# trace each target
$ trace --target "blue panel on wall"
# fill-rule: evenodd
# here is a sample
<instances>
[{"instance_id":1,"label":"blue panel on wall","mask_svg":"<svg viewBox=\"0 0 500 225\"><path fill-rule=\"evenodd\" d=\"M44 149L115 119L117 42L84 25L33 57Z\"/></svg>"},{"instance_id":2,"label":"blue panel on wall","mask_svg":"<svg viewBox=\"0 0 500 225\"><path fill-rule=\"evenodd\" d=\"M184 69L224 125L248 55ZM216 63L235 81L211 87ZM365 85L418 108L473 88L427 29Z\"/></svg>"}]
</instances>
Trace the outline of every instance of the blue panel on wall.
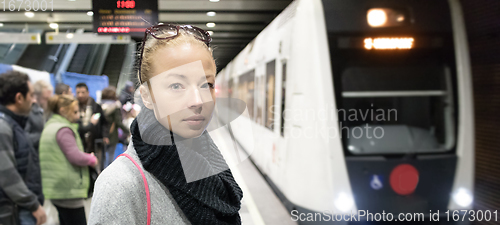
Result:
<instances>
[{"instance_id":1,"label":"blue panel on wall","mask_svg":"<svg viewBox=\"0 0 500 225\"><path fill-rule=\"evenodd\" d=\"M86 83L89 88L89 92L90 96L96 100L96 92L101 90L109 86L109 79L106 75L101 76L95 75L88 75L69 72L67 72L62 74L62 80L63 82L71 87L73 91L73 93L76 97L76 85L81 82Z\"/></svg>"}]
</instances>

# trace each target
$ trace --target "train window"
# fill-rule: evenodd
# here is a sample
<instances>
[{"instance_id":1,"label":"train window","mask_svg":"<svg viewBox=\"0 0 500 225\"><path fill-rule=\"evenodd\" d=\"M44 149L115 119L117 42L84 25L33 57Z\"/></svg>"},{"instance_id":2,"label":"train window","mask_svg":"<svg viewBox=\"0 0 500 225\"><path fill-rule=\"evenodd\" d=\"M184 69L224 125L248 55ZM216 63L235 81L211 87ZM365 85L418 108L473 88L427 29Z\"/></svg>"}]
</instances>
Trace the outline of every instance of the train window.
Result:
<instances>
[{"instance_id":1,"label":"train window","mask_svg":"<svg viewBox=\"0 0 500 225\"><path fill-rule=\"evenodd\" d=\"M264 102L265 90L264 77L262 76L260 76L256 78L256 92L255 90L256 96L256 101L255 103L257 112L256 114L256 118L255 122L260 125L264 126L263 114L264 108Z\"/></svg>"},{"instance_id":2,"label":"train window","mask_svg":"<svg viewBox=\"0 0 500 225\"><path fill-rule=\"evenodd\" d=\"M342 89L342 108L339 112L340 127L346 140L347 150L353 154L395 154L445 152L452 149L454 145L454 121L451 76L448 68L440 66L422 66L416 67L408 66L406 67L354 67L346 68L341 75Z\"/></svg>"},{"instance_id":3,"label":"train window","mask_svg":"<svg viewBox=\"0 0 500 225\"><path fill-rule=\"evenodd\" d=\"M244 74L239 77L238 88L238 98L246 102L249 115L250 119L254 120L254 85L255 71L253 70Z\"/></svg>"},{"instance_id":4,"label":"train window","mask_svg":"<svg viewBox=\"0 0 500 225\"><path fill-rule=\"evenodd\" d=\"M281 132L280 130L281 136L284 136L285 119L284 121L285 115L284 116L285 110L284 112L285 108L286 90L286 77L287 73L286 66L287 64L285 60L282 65L282 90L281 94L282 98L281 103L281 114L280 112L281 120Z\"/></svg>"},{"instance_id":5,"label":"train window","mask_svg":"<svg viewBox=\"0 0 500 225\"><path fill-rule=\"evenodd\" d=\"M235 95L233 93L234 89L234 85L233 78L230 78L228 82L228 97L231 98Z\"/></svg>"},{"instance_id":6,"label":"train window","mask_svg":"<svg viewBox=\"0 0 500 225\"><path fill-rule=\"evenodd\" d=\"M265 100L266 104L265 114L264 118L266 127L272 130L274 130L274 112L273 114L274 107L275 85L275 81L276 61L274 60L266 64L266 86L265 88L266 92L266 96Z\"/></svg>"},{"instance_id":7,"label":"train window","mask_svg":"<svg viewBox=\"0 0 500 225\"><path fill-rule=\"evenodd\" d=\"M439 67L418 67L414 68L402 67L350 67L345 70L342 76L343 95L356 93L354 92L379 91L442 91L445 89L445 85L443 73L443 68Z\"/></svg>"}]
</instances>

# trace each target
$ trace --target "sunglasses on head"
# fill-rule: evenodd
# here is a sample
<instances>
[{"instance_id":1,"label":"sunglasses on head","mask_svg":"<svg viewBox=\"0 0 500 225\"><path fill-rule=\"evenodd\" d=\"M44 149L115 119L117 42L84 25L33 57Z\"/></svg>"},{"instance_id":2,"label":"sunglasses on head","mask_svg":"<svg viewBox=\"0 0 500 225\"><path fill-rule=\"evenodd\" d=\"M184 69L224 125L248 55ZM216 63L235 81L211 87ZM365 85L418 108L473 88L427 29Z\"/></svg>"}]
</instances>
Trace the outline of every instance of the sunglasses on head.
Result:
<instances>
[{"instance_id":1,"label":"sunglasses on head","mask_svg":"<svg viewBox=\"0 0 500 225\"><path fill-rule=\"evenodd\" d=\"M212 40L208 32L200 28L194 26L188 25L159 24L146 29L144 37L142 41L142 46L139 61L139 80L142 85L142 76L141 72L142 62L142 57L143 57L145 42L146 44L148 34L149 34L156 39L163 40L173 39L179 35L179 30L182 29L188 34L203 42L208 46Z\"/></svg>"}]
</instances>

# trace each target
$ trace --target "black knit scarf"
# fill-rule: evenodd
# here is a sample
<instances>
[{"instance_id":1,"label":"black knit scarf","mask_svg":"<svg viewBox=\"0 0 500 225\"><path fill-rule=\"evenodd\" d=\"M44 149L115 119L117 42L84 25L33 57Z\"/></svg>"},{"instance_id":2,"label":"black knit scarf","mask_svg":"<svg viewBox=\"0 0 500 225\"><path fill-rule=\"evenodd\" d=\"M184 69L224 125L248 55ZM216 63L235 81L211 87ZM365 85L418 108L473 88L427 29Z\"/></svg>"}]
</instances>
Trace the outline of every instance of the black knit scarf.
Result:
<instances>
[{"instance_id":1,"label":"black knit scarf","mask_svg":"<svg viewBox=\"0 0 500 225\"><path fill-rule=\"evenodd\" d=\"M156 120L152 111L145 107L131 125L131 130L133 145L145 169L153 175L166 186L177 203L192 224L219 224L223 225L230 224L241 224L241 219L239 213L243 193L233 177L219 150L206 131L199 137L187 140L169 131ZM198 174L193 178L189 178L190 174ZM188 165L184 162L189 159ZM184 173L187 169L190 173ZM185 180L196 180L191 182Z\"/></svg>"}]
</instances>

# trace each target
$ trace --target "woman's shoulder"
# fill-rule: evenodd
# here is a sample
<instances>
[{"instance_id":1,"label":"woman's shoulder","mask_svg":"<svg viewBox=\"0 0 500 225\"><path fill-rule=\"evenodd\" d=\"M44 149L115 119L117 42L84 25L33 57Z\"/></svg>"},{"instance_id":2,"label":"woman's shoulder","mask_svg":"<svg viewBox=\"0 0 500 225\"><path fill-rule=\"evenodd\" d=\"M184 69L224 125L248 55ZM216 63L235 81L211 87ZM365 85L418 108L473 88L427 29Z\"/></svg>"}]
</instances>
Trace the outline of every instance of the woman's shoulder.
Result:
<instances>
[{"instance_id":1,"label":"woman's shoulder","mask_svg":"<svg viewBox=\"0 0 500 225\"><path fill-rule=\"evenodd\" d=\"M151 199L151 211L154 224L190 224L180 208L177 205L167 188L152 175L143 168L140 161L134 151L129 148L126 152L137 163L137 166L130 159L123 156L118 158L100 174L97 180L92 201L89 224L136 224L141 223L146 220L145 206L147 201L146 193L143 179L138 166L143 170L147 180L150 193L155 197Z\"/></svg>"},{"instance_id":2,"label":"woman's shoulder","mask_svg":"<svg viewBox=\"0 0 500 225\"><path fill-rule=\"evenodd\" d=\"M102 192L106 194L112 194L116 196L121 195L145 195L145 186L142 174L146 177L149 187L155 182L151 175L143 168L141 163L135 152L129 148L124 155L117 158L105 169L100 173L96 181L95 188L95 192Z\"/></svg>"},{"instance_id":3,"label":"woman's shoulder","mask_svg":"<svg viewBox=\"0 0 500 225\"><path fill-rule=\"evenodd\" d=\"M125 157L119 157L105 169L101 172L96 181L96 185L101 185L107 188L116 189L125 186L133 185L137 185L138 181L142 182L142 178L141 174L138 169L131 160Z\"/></svg>"},{"instance_id":4,"label":"woman's shoulder","mask_svg":"<svg viewBox=\"0 0 500 225\"><path fill-rule=\"evenodd\" d=\"M147 220L145 212L141 212L142 207L137 207L145 205L146 201L146 196L140 173L132 162L128 159L124 157L119 157L109 166L101 172L95 184L94 195L93 194L89 218L89 224L123 224L126 222L132 224Z\"/></svg>"}]
</instances>

